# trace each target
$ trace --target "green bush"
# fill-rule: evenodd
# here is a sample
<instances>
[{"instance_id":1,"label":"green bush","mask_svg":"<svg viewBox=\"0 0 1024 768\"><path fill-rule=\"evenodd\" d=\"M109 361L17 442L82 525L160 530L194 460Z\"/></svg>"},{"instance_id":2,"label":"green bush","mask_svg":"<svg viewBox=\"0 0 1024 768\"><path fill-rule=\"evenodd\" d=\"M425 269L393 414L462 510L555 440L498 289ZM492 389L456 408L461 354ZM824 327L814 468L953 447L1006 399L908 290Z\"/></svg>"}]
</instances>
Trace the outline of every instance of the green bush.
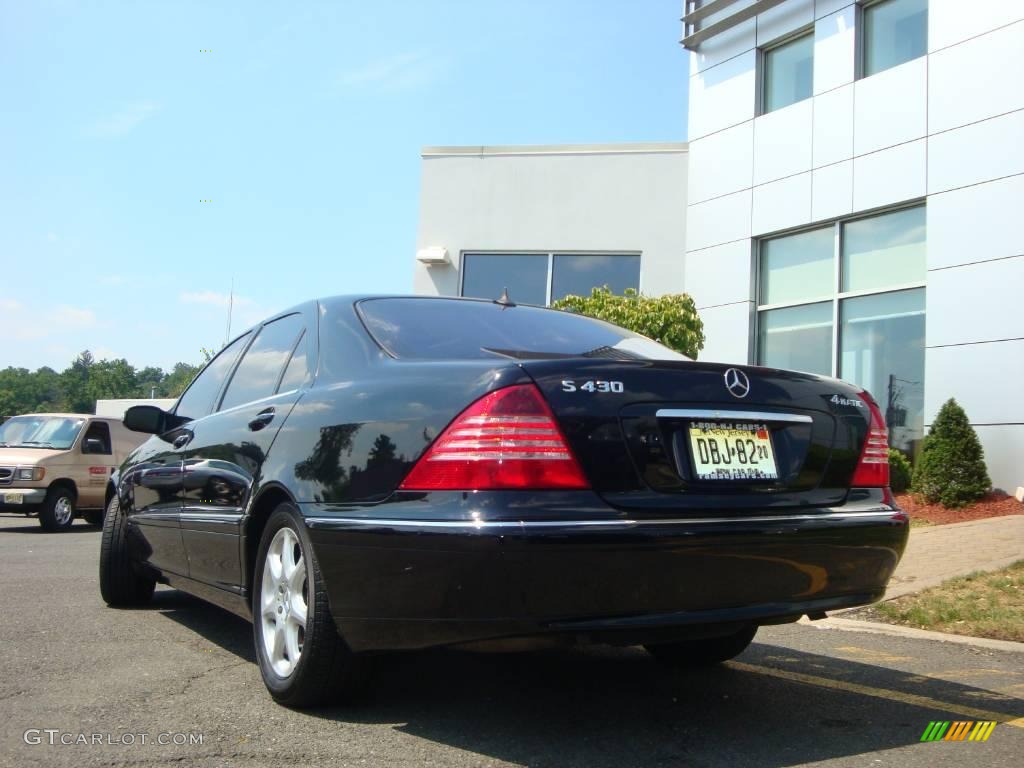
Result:
<instances>
[{"instance_id":1,"label":"green bush","mask_svg":"<svg viewBox=\"0 0 1024 768\"><path fill-rule=\"evenodd\" d=\"M891 490L895 493L901 493L906 491L910 487L912 470L911 464L907 456L901 450L890 448L888 452L889 459L890 485Z\"/></svg>"},{"instance_id":2,"label":"green bush","mask_svg":"<svg viewBox=\"0 0 1024 768\"><path fill-rule=\"evenodd\" d=\"M982 498L990 491L991 483L986 468L982 446L964 411L953 398L943 405L923 442L921 452L914 471L912 489L930 503L940 503L947 507L960 507Z\"/></svg>"},{"instance_id":3,"label":"green bush","mask_svg":"<svg viewBox=\"0 0 1024 768\"><path fill-rule=\"evenodd\" d=\"M614 294L606 287L593 289L589 297L571 295L552 303L552 307L607 321L645 336L689 357L695 359L704 345L705 338L702 324L692 299L688 294L669 294L658 297L643 296L628 288L623 296Z\"/></svg>"}]
</instances>

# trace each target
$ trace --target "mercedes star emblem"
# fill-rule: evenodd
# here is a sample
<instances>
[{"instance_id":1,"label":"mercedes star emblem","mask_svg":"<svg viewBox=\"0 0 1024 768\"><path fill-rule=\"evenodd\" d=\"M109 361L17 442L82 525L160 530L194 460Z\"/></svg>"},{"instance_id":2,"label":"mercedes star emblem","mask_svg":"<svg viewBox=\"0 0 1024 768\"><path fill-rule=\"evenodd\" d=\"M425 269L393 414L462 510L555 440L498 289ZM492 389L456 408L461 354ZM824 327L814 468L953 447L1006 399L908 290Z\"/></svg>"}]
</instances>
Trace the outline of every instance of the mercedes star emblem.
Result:
<instances>
[{"instance_id":1,"label":"mercedes star emblem","mask_svg":"<svg viewBox=\"0 0 1024 768\"><path fill-rule=\"evenodd\" d=\"M741 398L745 397L750 391L750 383L748 377L740 370L736 368L730 368L724 373L725 384L727 389L734 397Z\"/></svg>"}]
</instances>

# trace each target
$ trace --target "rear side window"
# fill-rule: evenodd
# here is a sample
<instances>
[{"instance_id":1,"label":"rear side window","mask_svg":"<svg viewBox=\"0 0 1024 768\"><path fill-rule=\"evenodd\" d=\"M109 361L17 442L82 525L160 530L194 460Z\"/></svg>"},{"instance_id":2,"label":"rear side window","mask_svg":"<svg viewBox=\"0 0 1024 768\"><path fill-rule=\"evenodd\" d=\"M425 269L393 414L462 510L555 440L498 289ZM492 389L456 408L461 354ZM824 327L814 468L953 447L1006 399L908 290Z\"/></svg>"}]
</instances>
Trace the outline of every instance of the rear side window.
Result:
<instances>
[{"instance_id":1,"label":"rear side window","mask_svg":"<svg viewBox=\"0 0 1024 768\"><path fill-rule=\"evenodd\" d=\"M245 353L231 380L220 408L225 409L273 395L285 366L289 360L298 338L305 328L301 314L293 314L266 324L260 331L254 342Z\"/></svg>"},{"instance_id":2,"label":"rear side window","mask_svg":"<svg viewBox=\"0 0 1024 768\"><path fill-rule=\"evenodd\" d=\"M214 400L243 348L252 334L247 332L222 350L200 373L181 397L175 410L176 415L190 419L202 418L212 411Z\"/></svg>"},{"instance_id":3,"label":"rear side window","mask_svg":"<svg viewBox=\"0 0 1024 768\"><path fill-rule=\"evenodd\" d=\"M647 338L605 322L566 312L527 306L505 306L492 302L447 299L387 298L360 301L358 310L370 334L381 347L393 357L412 360L487 359L503 356L516 359L536 359L570 357L587 357L620 359L688 360L685 356Z\"/></svg>"}]
</instances>

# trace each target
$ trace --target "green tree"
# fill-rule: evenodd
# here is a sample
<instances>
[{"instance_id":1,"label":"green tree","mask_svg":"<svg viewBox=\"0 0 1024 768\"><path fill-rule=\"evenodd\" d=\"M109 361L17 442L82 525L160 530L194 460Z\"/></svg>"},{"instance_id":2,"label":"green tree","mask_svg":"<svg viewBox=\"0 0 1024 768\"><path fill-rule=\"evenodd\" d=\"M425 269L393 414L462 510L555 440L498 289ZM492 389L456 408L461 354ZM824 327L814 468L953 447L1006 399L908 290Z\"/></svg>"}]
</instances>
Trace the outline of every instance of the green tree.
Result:
<instances>
[{"instance_id":1,"label":"green tree","mask_svg":"<svg viewBox=\"0 0 1024 768\"><path fill-rule=\"evenodd\" d=\"M169 398L177 398L191 382L201 367L182 362L178 362L174 367L170 373L168 373L163 382L163 396Z\"/></svg>"},{"instance_id":2,"label":"green tree","mask_svg":"<svg viewBox=\"0 0 1024 768\"><path fill-rule=\"evenodd\" d=\"M613 294L608 287L593 288L589 297L571 295L552 303L554 308L585 315L607 321L648 337L695 360L705 341L703 326L691 297L687 294L669 294L658 297L643 296L628 288L624 295Z\"/></svg>"},{"instance_id":3,"label":"green tree","mask_svg":"<svg viewBox=\"0 0 1024 768\"><path fill-rule=\"evenodd\" d=\"M947 507L959 507L981 499L990 491L991 483L985 464L983 448L963 409L953 398L943 405L923 442L921 452L914 471L912 489L931 503L940 503Z\"/></svg>"},{"instance_id":4,"label":"green tree","mask_svg":"<svg viewBox=\"0 0 1024 768\"><path fill-rule=\"evenodd\" d=\"M89 370L87 390L91 402L89 413L95 406L95 401L99 399L115 399L132 397L136 390L136 378L135 369L124 359L95 361Z\"/></svg>"},{"instance_id":5,"label":"green tree","mask_svg":"<svg viewBox=\"0 0 1024 768\"><path fill-rule=\"evenodd\" d=\"M80 413L92 413L96 403L90 398L89 385L89 375L94 362L93 356L89 350L85 350L77 356L71 365L60 374L60 387L62 399L69 411Z\"/></svg>"},{"instance_id":6,"label":"green tree","mask_svg":"<svg viewBox=\"0 0 1024 768\"><path fill-rule=\"evenodd\" d=\"M159 397L164 396L164 382L166 375L164 371L158 367L148 366L135 372L135 390L133 396L139 398L148 398L152 396Z\"/></svg>"}]
</instances>

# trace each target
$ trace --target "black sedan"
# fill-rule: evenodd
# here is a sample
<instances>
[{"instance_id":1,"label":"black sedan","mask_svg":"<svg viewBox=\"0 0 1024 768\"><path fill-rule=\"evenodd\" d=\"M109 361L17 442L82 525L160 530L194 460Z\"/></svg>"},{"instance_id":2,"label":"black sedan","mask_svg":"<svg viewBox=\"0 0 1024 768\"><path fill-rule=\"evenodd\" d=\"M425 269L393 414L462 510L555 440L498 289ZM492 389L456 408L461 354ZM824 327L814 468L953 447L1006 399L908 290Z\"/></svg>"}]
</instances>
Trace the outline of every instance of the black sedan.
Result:
<instances>
[{"instance_id":1,"label":"black sedan","mask_svg":"<svg viewBox=\"0 0 1024 768\"><path fill-rule=\"evenodd\" d=\"M867 393L838 380L784 370L695 362L644 337L588 317L501 301L414 297L338 297L310 302L270 319L230 342L201 372L169 413L144 405L127 411L126 426L154 435L128 458L109 485L100 566L102 598L113 607L148 601L157 582L173 585L252 620L260 672L273 697L286 706L309 706L354 692L365 679L366 659L377 652L443 646L501 649L593 642L644 646L659 660L676 665L719 663L744 651L759 627L879 600L905 546L909 525L888 490L887 434L879 408Z\"/></svg>"}]
</instances>

